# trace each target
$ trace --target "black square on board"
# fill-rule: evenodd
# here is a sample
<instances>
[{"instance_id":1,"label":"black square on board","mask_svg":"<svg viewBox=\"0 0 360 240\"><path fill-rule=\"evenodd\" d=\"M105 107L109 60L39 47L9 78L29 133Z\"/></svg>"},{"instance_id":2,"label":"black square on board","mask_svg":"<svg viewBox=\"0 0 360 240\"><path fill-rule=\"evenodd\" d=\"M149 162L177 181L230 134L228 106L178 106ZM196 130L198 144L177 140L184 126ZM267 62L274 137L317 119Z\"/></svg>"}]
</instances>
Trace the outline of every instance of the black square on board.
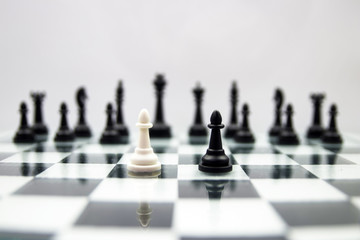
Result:
<instances>
[{"instance_id":1,"label":"black square on board","mask_svg":"<svg viewBox=\"0 0 360 240\"><path fill-rule=\"evenodd\" d=\"M63 163L70 163L89 164L116 164L122 156L122 154L109 154L111 153L105 154L94 154L78 153L74 153L69 156L65 158L60 162Z\"/></svg>"},{"instance_id":2,"label":"black square on board","mask_svg":"<svg viewBox=\"0 0 360 240\"><path fill-rule=\"evenodd\" d=\"M89 196L91 193L97 186L101 182L100 180L86 179L59 179L39 178L35 178L16 191L15 194L22 195L38 195L61 196Z\"/></svg>"},{"instance_id":3,"label":"black square on board","mask_svg":"<svg viewBox=\"0 0 360 240\"><path fill-rule=\"evenodd\" d=\"M338 180L328 180L327 182L341 191L350 196L360 196L360 179L340 179Z\"/></svg>"},{"instance_id":4,"label":"black square on board","mask_svg":"<svg viewBox=\"0 0 360 240\"><path fill-rule=\"evenodd\" d=\"M291 158L298 163L302 165L333 165L342 164L340 165L347 164L354 164L354 163L350 161L343 158L336 154L320 154L304 155L298 154L300 155L287 155Z\"/></svg>"},{"instance_id":5,"label":"black square on board","mask_svg":"<svg viewBox=\"0 0 360 240\"><path fill-rule=\"evenodd\" d=\"M241 167L248 176L253 179L273 179L296 178L318 178L310 172L306 170L306 169L298 165L242 165Z\"/></svg>"},{"instance_id":6,"label":"black square on board","mask_svg":"<svg viewBox=\"0 0 360 240\"><path fill-rule=\"evenodd\" d=\"M0 176L35 176L46 170L48 168L54 164L42 163L25 163L27 162L19 163L6 163L0 162Z\"/></svg>"}]
</instances>

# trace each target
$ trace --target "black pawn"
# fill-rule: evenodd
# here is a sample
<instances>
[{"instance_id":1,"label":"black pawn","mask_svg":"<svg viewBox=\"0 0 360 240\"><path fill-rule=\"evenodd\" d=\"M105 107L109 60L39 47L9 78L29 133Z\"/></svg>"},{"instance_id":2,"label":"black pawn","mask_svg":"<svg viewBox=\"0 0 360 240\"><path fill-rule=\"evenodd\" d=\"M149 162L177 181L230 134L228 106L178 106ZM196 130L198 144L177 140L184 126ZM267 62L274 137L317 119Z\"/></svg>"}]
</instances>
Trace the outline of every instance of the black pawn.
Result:
<instances>
[{"instance_id":1,"label":"black pawn","mask_svg":"<svg viewBox=\"0 0 360 240\"><path fill-rule=\"evenodd\" d=\"M207 150L206 154L202 157L198 167L200 171L212 173L223 173L232 171L232 165L228 157L225 153L222 147L222 142L220 129L225 127L222 123L222 119L221 115L219 111L215 110L212 114L210 120L210 124L207 125L211 130L211 134L210 138L209 147Z\"/></svg>"},{"instance_id":2,"label":"black pawn","mask_svg":"<svg viewBox=\"0 0 360 240\"><path fill-rule=\"evenodd\" d=\"M117 144L121 143L121 138L116 129L115 126L113 118L113 114L114 112L113 107L111 103L108 103L107 106L106 110L107 118L106 126L104 130L100 139L100 143L103 144Z\"/></svg>"},{"instance_id":3,"label":"black pawn","mask_svg":"<svg viewBox=\"0 0 360 240\"><path fill-rule=\"evenodd\" d=\"M238 122L237 114L238 94L238 90L235 80L232 84L231 92L230 97L231 105L231 109L230 122L226 128L225 129L225 138L233 138L239 129Z\"/></svg>"},{"instance_id":4,"label":"black pawn","mask_svg":"<svg viewBox=\"0 0 360 240\"><path fill-rule=\"evenodd\" d=\"M75 137L75 135L74 133L69 127L67 119L67 115L68 111L67 106L64 102L60 106L60 111L59 109L60 115L60 125L58 130L55 136L54 141L57 142L69 142L74 141Z\"/></svg>"},{"instance_id":5,"label":"black pawn","mask_svg":"<svg viewBox=\"0 0 360 240\"><path fill-rule=\"evenodd\" d=\"M87 138L91 137L92 135L91 131L89 127L86 122L85 113L85 104L87 97L87 96L86 92L84 88L80 88L77 92L76 96L76 100L78 105L78 113L79 115L78 124L75 126L74 131L76 137Z\"/></svg>"},{"instance_id":6,"label":"black pawn","mask_svg":"<svg viewBox=\"0 0 360 240\"><path fill-rule=\"evenodd\" d=\"M45 124L43 120L43 112L42 107L43 101L45 97L45 93L35 92L34 92L30 94L32 98L34 103L34 123L32 127L32 129L35 135L36 140L40 141L44 141L47 140L48 134L48 128Z\"/></svg>"},{"instance_id":7,"label":"black pawn","mask_svg":"<svg viewBox=\"0 0 360 240\"><path fill-rule=\"evenodd\" d=\"M284 95L281 89L280 90L279 88L275 90L274 101L275 99L275 119L274 123L269 132L269 137L274 140L279 137L280 133L282 130L282 123L281 119L282 113L282 107L284 100Z\"/></svg>"},{"instance_id":8,"label":"black pawn","mask_svg":"<svg viewBox=\"0 0 360 240\"><path fill-rule=\"evenodd\" d=\"M324 130L322 126L321 115L321 111L322 103L325 97L325 95L323 94L312 94L311 97L311 99L313 103L313 109L314 111L313 116L313 120L312 124L309 128L307 132L307 138L312 139L317 139L321 138L322 135Z\"/></svg>"},{"instance_id":9,"label":"black pawn","mask_svg":"<svg viewBox=\"0 0 360 240\"><path fill-rule=\"evenodd\" d=\"M293 123L292 119L293 115L293 109L291 104L288 104L288 105L285 112L286 116L286 120L287 119L284 127L280 134L278 142L279 145L296 145L300 144L299 139L293 127Z\"/></svg>"},{"instance_id":10,"label":"black pawn","mask_svg":"<svg viewBox=\"0 0 360 240\"><path fill-rule=\"evenodd\" d=\"M164 90L166 83L166 82L163 75L161 74L157 74L155 80L154 79L154 84L156 92L157 101L156 106L156 114L154 123L153 128L149 129L150 137L157 138L170 138L171 136L171 130L169 126L165 123L163 111L163 98Z\"/></svg>"},{"instance_id":11,"label":"black pawn","mask_svg":"<svg viewBox=\"0 0 360 240\"><path fill-rule=\"evenodd\" d=\"M122 81L120 79L118 87L116 91L116 104L117 108L116 117L116 123L115 127L117 130L124 143L129 141L128 140L129 134L128 127L124 124L122 107L124 94L124 90Z\"/></svg>"},{"instance_id":12,"label":"black pawn","mask_svg":"<svg viewBox=\"0 0 360 240\"><path fill-rule=\"evenodd\" d=\"M239 143L250 143L250 144L255 142L255 139L252 132L251 131L249 125L248 117L250 112L249 109L248 104L244 104L243 107L242 111L243 119L242 123L239 129L235 135L234 138L235 141Z\"/></svg>"},{"instance_id":13,"label":"black pawn","mask_svg":"<svg viewBox=\"0 0 360 240\"><path fill-rule=\"evenodd\" d=\"M337 106L334 104L333 103L330 107L329 116L330 114L330 120L329 127L325 130L321 139L324 144L342 144L343 141L341 136L337 129L336 118L336 116L338 112L337 110Z\"/></svg>"},{"instance_id":14,"label":"black pawn","mask_svg":"<svg viewBox=\"0 0 360 240\"><path fill-rule=\"evenodd\" d=\"M203 98L204 90L200 85L199 82L196 87L196 88L193 89L193 93L195 97L196 108L195 113L195 118L194 123L191 127L189 132L189 136L192 137L205 137L209 134L208 133L207 129L203 123L202 117L202 113L201 106Z\"/></svg>"},{"instance_id":15,"label":"black pawn","mask_svg":"<svg viewBox=\"0 0 360 240\"><path fill-rule=\"evenodd\" d=\"M20 105L20 111L19 109L20 115L20 125L13 139L14 142L17 143L34 143L35 141L35 136L31 128L29 127L27 119L27 113L28 111L27 106L25 102L22 102Z\"/></svg>"}]
</instances>

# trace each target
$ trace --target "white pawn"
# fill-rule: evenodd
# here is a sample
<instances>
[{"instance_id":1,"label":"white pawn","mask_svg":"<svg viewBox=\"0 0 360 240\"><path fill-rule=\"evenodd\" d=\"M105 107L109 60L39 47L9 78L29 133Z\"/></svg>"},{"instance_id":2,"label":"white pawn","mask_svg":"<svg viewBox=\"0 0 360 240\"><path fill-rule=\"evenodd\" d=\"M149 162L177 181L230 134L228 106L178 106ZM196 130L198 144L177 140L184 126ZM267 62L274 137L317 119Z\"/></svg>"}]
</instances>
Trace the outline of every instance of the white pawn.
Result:
<instances>
[{"instance_id":1,"label":"white pawn","mask_svg":"<svg viewBox=\"0 0 360 240\"><path fill-rule=\"evenodd\" d=\"M138 119L138 123L136 125L139 129L139 137L138 144L133 155L130 157L130 161L127 166L127 170L134 172L152 172L161 170L161 165L156 154L154 154L153 150L150 144L149 129L154 125L150 121L149 112L145 109L141 109Z\"/></svg>"}]
</instances>

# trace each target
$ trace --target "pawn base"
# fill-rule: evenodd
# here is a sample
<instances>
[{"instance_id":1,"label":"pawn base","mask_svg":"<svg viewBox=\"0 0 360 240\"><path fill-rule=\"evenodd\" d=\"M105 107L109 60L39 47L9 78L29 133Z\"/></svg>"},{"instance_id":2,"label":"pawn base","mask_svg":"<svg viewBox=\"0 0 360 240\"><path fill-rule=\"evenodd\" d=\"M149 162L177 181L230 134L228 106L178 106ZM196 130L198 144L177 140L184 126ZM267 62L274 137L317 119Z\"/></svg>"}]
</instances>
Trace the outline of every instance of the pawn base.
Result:
<instances>
[{"instance_id":1,"label":"pawn base","mask_svg":"<svg viewBox=\"0 0 360 240\"><path fill-rule=\"evenodd\" d=\"M75 136L73 132L74 131L68 130L61 130L57 132L55 137L54 140L56 142L71 142L75 140Z\"/></svg>"},{"instance_id":2,"label":"pawn base","mask_svg":"<svg viewBox=\"0 0 360 240\"><path fill-rule=\"evenodd\" d=\"M327 144L342 144L343 142L341 135L336 132L325 132L321 140L322 140L322 143Z\"/></svg>"},{"instance_id":3,"label":"pawn base","mask_svg":"<svg viewBox=\"0 0 360 240\"><path fill-rule=\"evenodd\" d=\"M117 132L118 131L112 130L109 131L105 130L100 139L100 143L103 144L121 144L122 142L121 138L120 137Z\"/></svg>"},{"instance_id":4,"label":"pawn base","mask_svg":"<svg viewBox=\"0 0 360 240\"><path fill-rule=\"evenodd\" d=\"M269 131L269 136L272 138L279 137L280 133L281 135L282 127L279 125L274 125Z\"/></svg>"},{"instance_id":5,"label":"pawn base","mask_svg":"<svg viewBox=\"0 0 360 240\"><path fill-rule=\"evenodd\" d=\"M92 134L90 128L86 125L77 125L74 130L74 133L76 137L84 138L88 138L92 136Z\"/></svg>"},{"instance_id":6,"label":"pawn base","mask_svg":"<svg viewBox=\"0 0 360 240\"><path fill-rule=\"evenodd\" d=\"M279 137L277 144L282 145L299 145L300 143L298 136L293 132L282 132L280 136Z\"/></svg>"},{"instance_id":7,"label":"pawn base","mask_svg":"<svg viewBox=\"0 0 360 240\"><path fill-rule=\"evenodd\" d=\"M35 123L32 127L32 129L35 135L47 135L48 133L48 129L46 125L42 123L38 124L40 123Z\"/></svg>"},{"instance_id":8,"label":"pawn base","mask_svg":"<svg viewBox=\"0 0 360 240\"><path fill-rule=\"evenodd\" d=\"M127 137L129 136L129 132L127 126L122 124L117 124L115 127L115 128L118 132L121 137Z\"/></svg>"},{"instance_id":9,"label":"pawn base","mask_svg":"<svg viewBox=\"0 0 360 240\"><path fill-rule=\"evenodd\" d=\"M128 171L135 172L155 172L161 170L161 166L160 162L158 162L152 165L137 165L132 163L128 163L127 167Z\"/></svg>"},{"instance_id":10,"label":"pawn base","mask_svg":"<svg viewBox=\"0 0 360 240\"><path fill-rule=\"evenodd\" d=\"M34 143L35 141L35 136L31 129L20 129L15 135L13 139L14 143Z\"/></svg>"},{"instance_id":11,"label":"pawn base","mask_svg":"<svg viewBox=\"0 0 360 240\"><path fill-rule=\"evenodd\" d=\"M192 126L189 131L189 136L192 137L206 137L208 134L207 128L203 125L200 124L196 124Z\"/></svg>"},{"instance_id":12,"label":"pawn base","mask_svg":"<svg viewBox=\"0 0 360 240\"><path fill-rule=\"evenodd\" d=\"M155 123L151 129L149 129L150 137L153 138L171 138L171 130L169 126L165 124L163 124Z\"/></svg>"},{"instance_id":13,"label":"pawn base","mask_svg":"<svg viewBox=\"0 0 360 240\"><path fill-rule=\"evenodd\" d=\"M241 131L238 131L234 137L235 142L242 143L254 143L255 141L255 139L252 133L248 131L244 131L240 130Z\"/></svg>"},{"instance_id":14,"label":"pawn base","mask_svg":"<svg viewBox=\"0 0 360 240\"><path fill-rule=\"evenodd\" d=\"M224 150L216 150L208 149L206 153L202 158L199 164L198 168L200 171L212 173L224 173L232 171L232 165L227 155L225 155Z\"/></svg>"},{"instance_id":15,"label":"pawn base","mask_svg":"<svg viewBox=\"0 0 360 240\"><path fill-rule=\"evenodd\" d=\"M233 138L239 130L239 126L236 124L231 124L229 125L225 128L225 130L224 137L227 138Z\"/></svg>"}]
</instances>

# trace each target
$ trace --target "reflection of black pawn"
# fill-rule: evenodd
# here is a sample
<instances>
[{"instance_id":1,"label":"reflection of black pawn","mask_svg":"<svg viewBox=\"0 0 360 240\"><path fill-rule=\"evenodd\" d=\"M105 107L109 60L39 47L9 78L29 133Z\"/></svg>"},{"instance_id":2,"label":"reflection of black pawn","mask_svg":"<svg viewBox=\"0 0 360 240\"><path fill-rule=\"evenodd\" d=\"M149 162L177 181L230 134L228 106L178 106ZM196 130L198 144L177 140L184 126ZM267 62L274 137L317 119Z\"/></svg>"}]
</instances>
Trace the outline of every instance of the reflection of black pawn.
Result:
<instances>
[{"instance_id":1,"label":"reflection of black pawn","mask_svg":"<svg viewBox=\"0 0 360 240\"><path fill-rule=\"evenodd\" d=\"M115 127L117 130L120 136L124 141L124 142L128 142L128 138L129 134L128 128L124 123L122 111L122 107L124 94L124 90L122 81L120 79L119 84L116 93L116 104L117 108L116 117L116 123Z\"/></svg>"},{"instance_id":2,"label":"reflection of black pawn","mask_svg":"<svg viewBox=\"0 0 360 240\"><path fill-rule=\"evenodd\" d=\"M171 131L170 127L166 124L164 120L163 107L163 100L162 102L164 90L166 83L163 75L159 74L158 74L154 82L156 93L157 100L156 107L156 115L153 127L149 129L150 137L159 138L170 138L171 136Z\"/></svg>"},{"instance_id":3,"label":"reflection of black pawn","mask_svg":"<svg viewBox=\"0 0 360 240\"><path fill-rule=\"evenodd\" d=\"M204 183L208 192L208 195L209 199L221 199L222 193L226 184L228 184L229 181L227 180L221 180L211 181L208 180L204 182Z\"/></svg>"},{"instance_id":4,"label":"reflection of black pawn","mask_svg":"<svg viewBox=\"0 0 360 240\"><path fill-rule=\"evenodd\" d=\"M61 117L60 122L60 126L55 136L54 142L69 142L74 141L75 137L74 133L69 127L67 119L67 115L68 111L67 106L65 103L62 103L60 107L60 112L59 110Z\"/></svg>"},{"instance_id":5,"label":"reflection of black pawn","mask_svg":"<svg viewBox=\"0 0 360 240\"><path fill-rule=\"evenodd\" d=\"M342 138L340 134L337 129L336 119L337 111L337 106L334 104L332 104L329 111L330 119L329 127L324 131L322 138L322 143L327 144L342 144Z\"/></svg>"},{"instance_id":6,"label":"reflection of black pawn","mask_svg":"<svg viewBox=\"0 0 360 240\"><path fill-rule=\"evenodd\" d=\"M100 141L100 143L105 144L117 144L121 143L121 139L119 134L114 125L113 116L114 110L113 112L113 107L111 103L108 103L106 110L107 118L106 126L102 134Z\"/></svg>"},{"instance_id":7,"label":"reflection of black pawn","mask_svg":"<svg viewBox=\"0 0 360 240\"><path fill-rule=\"evenodd\" d=\"M238 90L235 80L232 84L230 102L231 100L231 109L230 122L226 128L225 129L225 135L224 133L225 138L233 138L238 130L239 130L238 123L237 114L238 94Z\"/></svg>"},{"instance_id":8,"label":"reflection of black pawn","mask_svg":"<svg viewBox=\"0 0 360 240\"><path fill-rule=\"evenodd\" d=\"M297 135L293 127L292 118L294 112L291 104L290 103L287 107L285 114L286 113L287 120L285 125L283 129L280 134L278 142L279 145L297 145L299 144L299 140Z\"/></svg>"},{"instance_id":9,"label":"reflection of black pawn","mask_svg":"<svg viewBox=\"0 0 360 240\"><path fill-rule=\"evenodd\" d=\"M244 104L243 107L242 111L243 119L242 123L239 129L236 133L234 137L234 139L236 142L243 143L254 143L255 141L255 139L250 129L249 125L248 116L250 112L247 104Z\"/></svg>"},{"instance_id":10,"label":"reflection of black pawn","mask_svg":"<svg viewBox=\"0 0 360 240\"><path fill-rule=\"evenodd\" d=\"M79 109L78 108L79 114L79 118L78 123L75 127L74 129L74 133L76 137L80 137L87 138L92 136L91 130L90 129L86 122L85 113L85 102L87 98L87 96L86 92L84 88L80 88L77 92L76 97L77 102Z\"/></svg>"},{"instance_id":11,"label":"reflection of black pawn","mask_svg":"<svg viewBox=\"0 0 360 240\"><path fill-rule=\"evenodd\" d=\"M313 103L314 111L313 116L313 120L312 124L309 128L307 132L307 138L312 139L317 139L321 138L322 135L324 130L322 126L321 115L321 106L325 96L324 94L312 94L311 97Z\"/></svg>"},{"instance_id":12,"label":"reflection of black pawn","mask_svg":"<svg viewBox=\"0 0 360 240\"><path fill-rule=\"evenodd\" d=\"M200 171L214 173L221 173L228 172L232 171L232 165L228 157L225 153L222 147L222 142L220 129L225 127L222 123L222 118L220 112L215 110L212 114L210 119L210 123L208 126L211 130L211 134L210 138L209 147L207 150L206 154L202 157L198 167Z\"/></svg>"},{"instance_id":13,"label":"reflection of black pawn","mask_svg":"<svg viewBox=\"0 0 360 240\"><path fill-rule=\"evenodd\" d=\"M22 164L21 162L21 175L24 176L29 176L30 174L30 167L28 163L27 162L23 162Z\"/></svg>"},{"instance_id":14,"label":"reflection of black pawn","mask_svg":"<svg viewBox=\"0 0 360 240\"><path fill-rule=\"evenodd\" d=\"M195 98L196 105L195 118L194 124L191 127L189 133L190 137L206 137L208 133L206 128L203 123L202 116L201 105L203 97L204 89L198 84L194 90L193 88L193 91Z\"/></svg>"},{"instance_id":15,"label":"reflection of black pawn","mask_svg":"<svg viewBox=\"0 0 360 240\"><path fill-rule=\"evenodd\" d=\"M83 153L80 153L78 157L78 163L82 164L86 164L87 162L87 155Z\"/></svg>"},{"instance_id":16,"label":"reflection of black pawn","mask_svg":"<svg viewBox=\"0 0 360 240\"><path fill-rule=\"evenodd\" d=\"M144 202L140 202L140 205L136 212L138 216L138 220L141 225L141 227L146 228L148 227L150 223L152 210L150 207L149 203Z\"/></svg>"},{"instance_id":17,"label":"reflection of black pawn","mask_svg":"<svg viewBox=\"0 0 360 240\"><path fill-rule=\"evenodd\" d=\"M47 139L48 131L48 127L44 124L43 119L42 103L45 96L45 93L41 93L35 92L30 94L33 100L34 104L34 123L32 127L33 131L35 135L36 139L42 141Z\"/></svg>"},{"instance_id":18,"label":"reflection of black pawn","mask_svg":"<svg viewBox=\"0 0 360 240\"><path fill-rule=\"evenodd\" d=\"M20 125L14 137L13 141L16 143L31 143L35 142L35 136L31 128L29 127L27 119L27 113L28 111L27 106L25 102L22 102L20 105L20 116L21 114L20 121Z\"/></svg>"},{"instance_id":19,"label":"reflection of black pawn","mask_svg":"<svg viewBox=\"0 0 360 240\"><path fill-rule=\"evenodd\" d=\"M284 99L284 95L281 89L276 89L274 99L276 103L275 114L275 121L269 132L270 139L271 138L275 138L279 137L280 133L282 129L281 113L281 109L283 104Z\"/></svg>"}]
</instances>

